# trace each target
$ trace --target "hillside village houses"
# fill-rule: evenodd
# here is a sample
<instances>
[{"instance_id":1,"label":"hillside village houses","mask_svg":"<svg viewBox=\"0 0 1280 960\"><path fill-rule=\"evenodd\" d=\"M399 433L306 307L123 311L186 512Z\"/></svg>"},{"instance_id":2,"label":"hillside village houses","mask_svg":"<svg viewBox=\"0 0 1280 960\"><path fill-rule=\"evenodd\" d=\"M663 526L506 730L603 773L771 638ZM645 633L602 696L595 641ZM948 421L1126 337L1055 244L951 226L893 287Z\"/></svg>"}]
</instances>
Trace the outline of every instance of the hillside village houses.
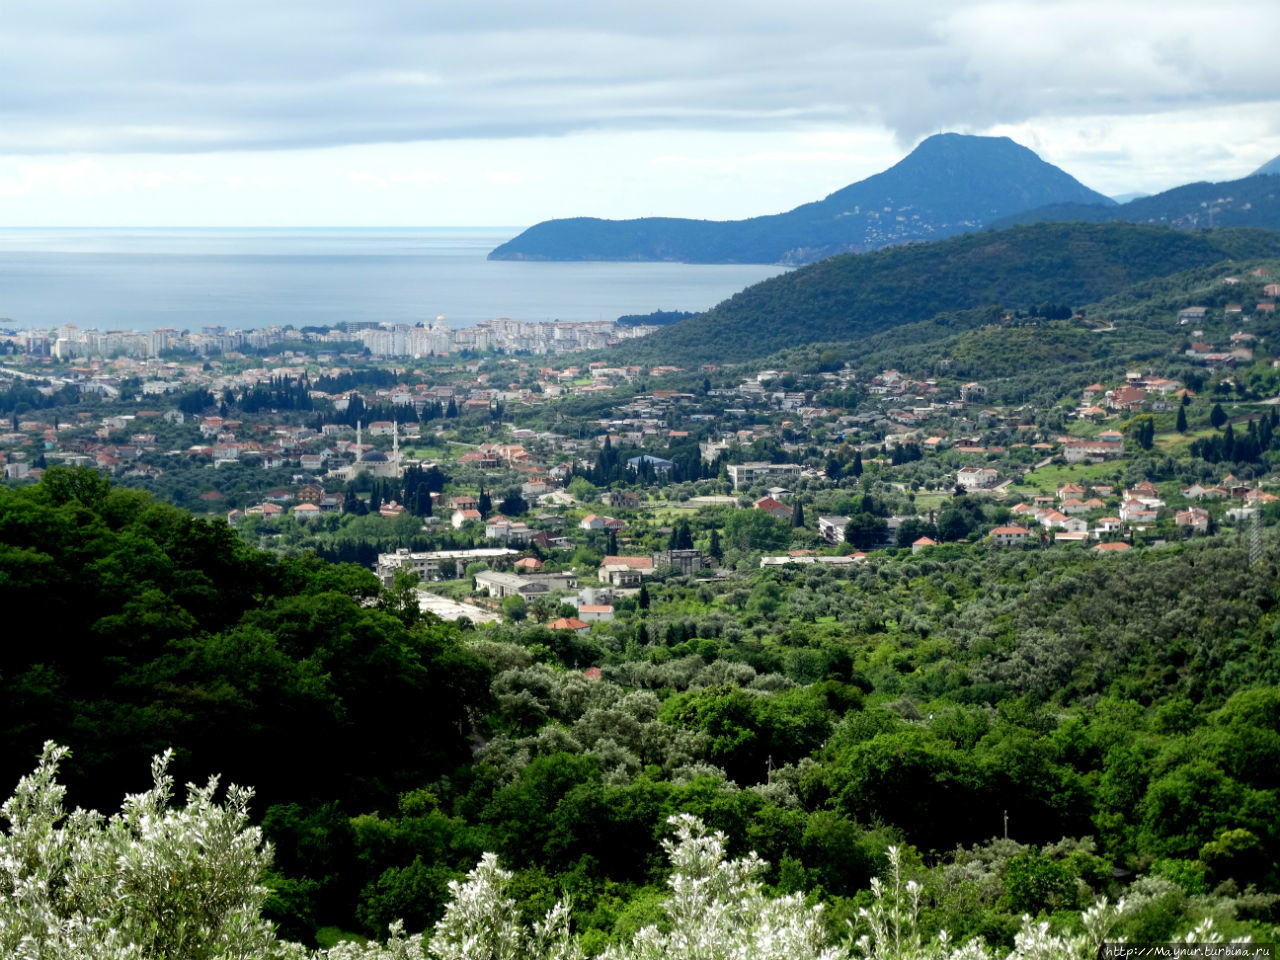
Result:
<instances>
[{"instance_id":1,"label":"hillside village houses","mask_svg":"<svg viewBox=\"0 0 1280 960\"><path fill-rule=\"evenodd\" d=\"M1170 411L1187 391L1181 382L1146 370L1105 377L1082 390L1072 429L1046 427L1042 410L999 402L1000 391L977 381L923 379L889 369L870 377L849 367L807 375L776 369L744 380L726 373L705 388L665 389L654 368L487 357L450 359L428 376L393 375L382 384L319 388L313 357L283 357L251 365L231 356L235 345L221 357L207 352L208 365L126 356L74 366L54 361L53 352L24 354L23 365L89 395L111 398L139 382L137 406L125 414L116 406L68 424L31 411L0 436L0 464L15 483L40 476L42 463L86 464L131 482L164 482L168 457L239 478L254 470L263 480L249 497L210 479L190 495L197 507L269 530L293 517L316 529L368 497L370 481L401 479L412 468L438 466L449 484L431 497L439 536L505 550L556 569L568 560L555 550L588 546L600 553L609 531L656 538L643 511L670 488L657 474L683 469L689 458L723 471L699 490L681 490L682 505L752 506L789 525L795 499L778 483L796 489L814 549L841 548L848 516L823 515L837 500L810 508L814 492L829 488L828 465L848 471L854 449L876 483L896 483L894 454L915 452L929 469L905 474L920 491L985 490L1012 513L1007 521L980 533L1001 549L1023 543L1132 537L1134 530L1203 532L1228 502L1252 506L1250 485L1208 479L1185 488L1172 510L1136 483L1117 496L1118 478L1063 485L1056 497L1017 497L1022 472L1038 462L1094 463L1127 457L1134 443L1121 430L1134 413ZM1215 353L1240 361L1266 346L1265 330L1242 310L1210 309L1187 324L1193 362L1216 363ZM244 414L237 407L178 410L178 397L199 387L216 399L291 379L326 412L324 418ZM565 485L591 467L606 435L656 482L614 485L578 502ZM711 565L670 552L672 556L606 557L595 572L604 584L631 589L663 567L698 577ZM457 578L470 563L485 562L515 576L539 572L531 563L513 571L511 554L469 559L415 552L408 561L377 563L380 578L407 565L424 580ZM565 427L520 419L559 397L612 392L626 392L602 417ZM481 516L476 498L462 490L495 492L495 501L517 489L529 504L529 513ZM362 368L340 352L383 336L371 330L353 339L334 340L329 364L335 381ZM401 491L382 497L376 513L403 521L421 506ZM518 327L494 322L486 335L524 336ZM184 431L175 451L166 449L166 432ZM637 553L638 545L619 535L621 553ZM350 410L351 424L322 421ZM1253 296L1233 296L1252 309Z\"/></svg>"}]
</instances>

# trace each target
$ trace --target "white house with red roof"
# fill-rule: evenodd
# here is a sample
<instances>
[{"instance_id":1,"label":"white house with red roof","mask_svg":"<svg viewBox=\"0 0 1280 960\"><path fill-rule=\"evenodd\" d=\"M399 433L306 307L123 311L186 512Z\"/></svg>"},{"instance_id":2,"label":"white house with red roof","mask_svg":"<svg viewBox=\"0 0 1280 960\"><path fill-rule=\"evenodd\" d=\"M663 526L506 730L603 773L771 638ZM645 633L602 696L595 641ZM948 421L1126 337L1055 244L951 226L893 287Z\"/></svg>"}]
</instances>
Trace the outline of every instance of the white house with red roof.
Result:
<instances>
[{"instance_id":1,"label":"white house with red roof","mask_svg":"<svg viewBox=\"0 0 1280 960\"><path fill-rule=\"evenodd\" d=\"M1032 534L1028 529L1017 525L1006 525L993 528L989 535L994 543L999 546L1012 546L1027 542L1032 539Z\"/></svg>"},{"instance_id":2,"label":"white house with red roof","mask_svg":"<svg viewBox=\"0 0 1280 960\"><path fill-rule=\"evenodd\" d=\"M478 510L472 509L455 509L451 517L451 524L454 529L458 529L466 523L482 521L482 517Z\"/></svg>"}]
</instances>

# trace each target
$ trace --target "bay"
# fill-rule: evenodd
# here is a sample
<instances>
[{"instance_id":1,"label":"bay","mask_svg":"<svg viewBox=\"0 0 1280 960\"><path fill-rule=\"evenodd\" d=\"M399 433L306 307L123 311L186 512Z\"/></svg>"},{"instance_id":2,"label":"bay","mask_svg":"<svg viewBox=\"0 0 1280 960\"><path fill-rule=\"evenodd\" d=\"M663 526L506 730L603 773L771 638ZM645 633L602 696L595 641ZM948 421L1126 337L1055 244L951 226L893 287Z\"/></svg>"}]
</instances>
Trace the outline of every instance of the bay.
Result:
<instances>
[{"instance_id":1,"label":"bay","mask_svg":"<svg viewBox=\"0 0 1280 960\"><path fill-rule=\"evenodd\" d=\"M520 232L520 227L432 228L131 229L127 228L0 228L0 323L22 329L50 329L65 324L102 330L199 329L203 327L333 326L344 321L415 323L441 317L457 329L499 316L524 321L593 321L658 310L701 311L786 268L769 265L693 265L673 263L539 263L486 260L487 252Z\"/></svg>"}]
</instances>

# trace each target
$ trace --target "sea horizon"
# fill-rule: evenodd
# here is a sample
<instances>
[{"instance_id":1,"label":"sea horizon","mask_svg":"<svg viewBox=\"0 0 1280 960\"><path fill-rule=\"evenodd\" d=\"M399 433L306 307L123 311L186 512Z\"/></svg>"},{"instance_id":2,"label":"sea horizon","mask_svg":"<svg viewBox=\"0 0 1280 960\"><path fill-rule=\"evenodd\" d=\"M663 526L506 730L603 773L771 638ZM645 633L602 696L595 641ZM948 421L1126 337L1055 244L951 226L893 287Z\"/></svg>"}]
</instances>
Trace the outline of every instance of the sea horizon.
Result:
<instances>
[{"instance_id":1,"label":"sea horizon","mask_svg":"<svg viewBox=\"0 0 1280 960\"><path fill-rule=\"evenodd\" d=\"M206 325L245 329L275 326L335 326L345 321L416 323L444 318L449 327L460 328L498 317L533 322L603 320L661 310L703 311L755 282L785 271L777 265L696 265L673 263L488 261L487 252L522 231L520 227L435 226L431 227L46 227L0 227L0 323L16 329L43 330L67 324L102 330L198 329Z\"/></svg>"}]
</instances>

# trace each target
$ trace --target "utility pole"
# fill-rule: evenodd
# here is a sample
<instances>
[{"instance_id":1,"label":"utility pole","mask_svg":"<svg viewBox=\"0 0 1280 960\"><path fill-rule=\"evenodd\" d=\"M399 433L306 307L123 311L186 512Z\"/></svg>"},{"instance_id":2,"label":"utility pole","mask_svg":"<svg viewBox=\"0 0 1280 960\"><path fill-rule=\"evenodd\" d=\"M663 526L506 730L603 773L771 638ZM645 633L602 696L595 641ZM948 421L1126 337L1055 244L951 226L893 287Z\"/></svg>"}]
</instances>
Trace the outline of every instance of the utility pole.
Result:
<instances>
[{"instance_id":1,"label":"utility pole","mask_svg":"<svg viewBox=\"0 0 1280 960\"><path fill-rule=\"evenodd\" d=\"M1008 824L1009 818L1007 808L1003 812L1003 829L1004 839L1008 841Z\"/></svg>"},{"instance_id":2,"label":"utility pole","mask_svg":"<svg viewBox=\"0 0 1280 960\"><path fill-rule=\"evenodd\" d=\"M1250 566L1257 567L1261 565L1263 553L1262 530L1262 501L1259 497L1255 502L1252 520L1250 551Z\"/></svg>"}]
</instances>

